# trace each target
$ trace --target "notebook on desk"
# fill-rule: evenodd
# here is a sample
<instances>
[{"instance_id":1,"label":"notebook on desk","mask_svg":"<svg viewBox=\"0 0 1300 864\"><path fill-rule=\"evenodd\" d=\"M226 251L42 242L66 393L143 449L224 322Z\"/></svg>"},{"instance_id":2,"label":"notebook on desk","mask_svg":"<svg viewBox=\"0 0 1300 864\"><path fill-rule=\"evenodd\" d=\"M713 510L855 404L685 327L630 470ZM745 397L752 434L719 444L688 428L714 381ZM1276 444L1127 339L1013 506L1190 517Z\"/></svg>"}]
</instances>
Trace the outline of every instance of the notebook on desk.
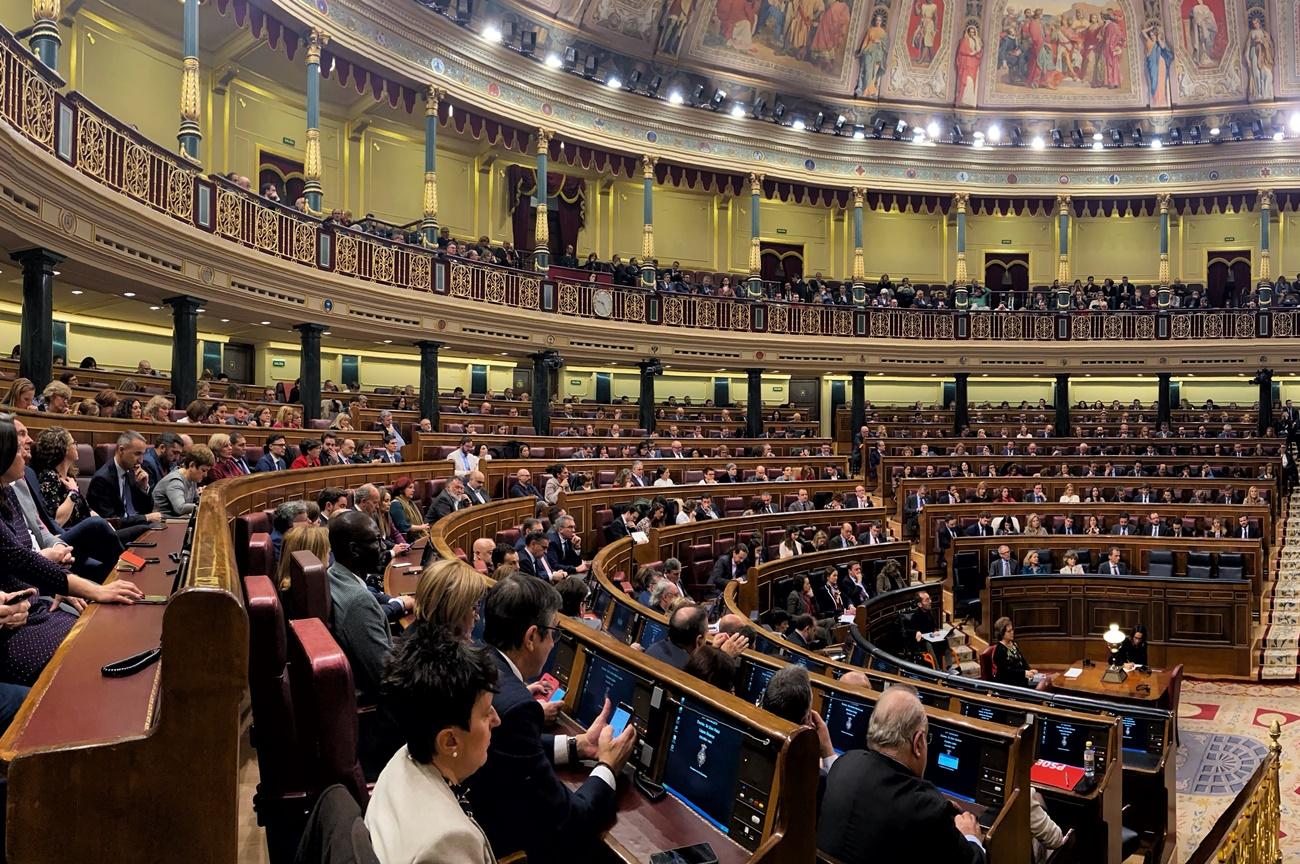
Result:
<instances>
[{"instance_id":1,"label":"notebook on desk","mask_svg":"<svg viewBox=\"0 0 1300 864\"><path fill-rule=\"evenodd\" d=\"M929 642L943 642L947 640L953 628L949 626L944 626L938 630L923 634L923 638Z\"/></svg>"},{"instance_id":2,"label":"notebook on desk","mask_svg":"<svg viewBox=\"0 0 1300 864\"><path fill-rule=\"evenodd\" d=\"M1031 767L1031 782L1067 791L1073 790L1079 781L1084 775L1084 770L1078 767L1057 762L1039 759Z\"/></svg>"}]
</instances>

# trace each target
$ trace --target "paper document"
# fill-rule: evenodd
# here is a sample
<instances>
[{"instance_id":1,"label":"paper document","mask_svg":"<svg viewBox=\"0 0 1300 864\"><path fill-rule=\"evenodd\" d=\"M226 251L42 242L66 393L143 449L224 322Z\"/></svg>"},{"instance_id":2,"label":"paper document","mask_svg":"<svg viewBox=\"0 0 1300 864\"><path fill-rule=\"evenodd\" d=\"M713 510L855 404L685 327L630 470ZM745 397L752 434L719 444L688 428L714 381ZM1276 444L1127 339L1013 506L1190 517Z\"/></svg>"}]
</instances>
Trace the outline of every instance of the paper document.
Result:
<instances>
[{"instance_id":1,"label":"paper document","mask_svg":"<svg viewBox=\"0 0 1300 864\"><path fill-rule=\"evenodd\" d=\"M1072 679L1080 677L1083 672L1083 668L1075 667L1067 670L1063 673L1065 678Z\"/></svg>"},{"instance_id":2,"label":"paper document","mask_svg":"<svg viewBox=\"0 0 1300 864\"><path fill-rule=\"evenodd\" d=\"M931 642L938 642L945 641L952 631L952 627L946 626L938 630L923 634L924 639Z\"/></svg>"}]
</instances>

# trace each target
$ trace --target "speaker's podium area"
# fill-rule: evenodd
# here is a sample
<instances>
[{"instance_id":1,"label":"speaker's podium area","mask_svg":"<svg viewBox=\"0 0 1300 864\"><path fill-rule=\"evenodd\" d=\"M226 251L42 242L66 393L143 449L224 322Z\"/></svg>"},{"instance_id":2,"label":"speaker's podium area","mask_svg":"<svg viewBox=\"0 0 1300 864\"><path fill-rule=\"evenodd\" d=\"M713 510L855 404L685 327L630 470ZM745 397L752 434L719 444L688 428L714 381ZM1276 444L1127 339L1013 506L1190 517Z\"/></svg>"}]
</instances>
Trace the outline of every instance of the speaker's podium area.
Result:
<instances>
[{"instance_id":1,"label":"speaker's podium area","mask_svg":"<svg viewBox=\"0 0 1300 864\"><path fill-rule=\"evenodd\" d=\"M1300 87L1294 4L1238 0L1089 4L777 2L741 3L185 0L0 0L0 346L0 636L0 768L5 862L45 862L857 864L911 860L980 864L1271 864L1300 859L1300 770L1286 757L1300 708L1300 526L1295 517L1300 410Z\"/></svg>"}]
</instances>

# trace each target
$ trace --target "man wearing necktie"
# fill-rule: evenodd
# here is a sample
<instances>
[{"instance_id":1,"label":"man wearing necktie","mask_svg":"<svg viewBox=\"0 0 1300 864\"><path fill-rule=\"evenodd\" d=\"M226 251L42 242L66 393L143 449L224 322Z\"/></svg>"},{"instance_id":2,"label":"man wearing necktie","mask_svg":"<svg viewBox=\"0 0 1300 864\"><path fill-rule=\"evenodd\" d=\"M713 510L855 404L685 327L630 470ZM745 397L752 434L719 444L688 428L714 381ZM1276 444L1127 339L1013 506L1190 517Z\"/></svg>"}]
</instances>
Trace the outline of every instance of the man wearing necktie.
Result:
<instances>
[{"instance_id":1,"label":"man wearing necktie","mask_svg":"<svg viewBox=\"0 0 1300 864\"><path fill-rule=\"evenodd\" d=\"M1019 564L1011 554L1010 547L1004 544L998 547L998 556L991 564L989 570L989 578L1014 575L1019 573Z\"/></svg>"},{"instance_id":2,"label":"man wearing necktie","mask_svg":"<svg viewBox=\"0 0 1300 864\"><path fill-rule=\"evenodd\" d=\"M476 467L476 460L472 454L473 446L473 440L467 436L461 438L457 450L452 453L450 457L456 474L464 476Z\"/></svg>"},{"instance_id":3,"label":"man wearing necktie","mask_svg":"<svg viewBox=\"0 0 1300 864\"><path fill-rule=\"evenodd\" d=\"M284 458L286 450L286 439L284 435L279 433L272 433L268 438L265 454L258 460L255 470L260 473L262 472L286 470L287 464Z\"/></svg>"},{"instance_id":4,"label":"man wearing necktie","mask_svg":"<svg viewBox=\"0 0 1300 864\"><path fill-rule=\"evenodd\" d=\"M1120 559L1120 550L1116 547L1111 547L1107 561L1103 568L1102 572L1109 575L1127 575L1128 571L1126 566Z\"/></svg>"}]
</instances>

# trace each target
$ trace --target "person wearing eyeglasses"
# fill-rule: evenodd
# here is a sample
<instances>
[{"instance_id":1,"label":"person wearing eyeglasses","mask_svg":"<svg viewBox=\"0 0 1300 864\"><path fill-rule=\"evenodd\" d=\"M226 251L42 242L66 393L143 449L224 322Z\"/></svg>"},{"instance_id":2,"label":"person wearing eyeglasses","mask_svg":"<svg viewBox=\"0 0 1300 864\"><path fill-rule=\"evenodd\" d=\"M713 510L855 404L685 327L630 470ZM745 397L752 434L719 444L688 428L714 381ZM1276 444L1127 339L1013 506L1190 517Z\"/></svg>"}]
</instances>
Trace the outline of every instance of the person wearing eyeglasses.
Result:
<instances>
[{"instance_id":1,"label":"person wearing eyeglasses","mask_svg":"<svg viewBox=\"0 0 1300 864\"><path fill-rule=\"evenodd\" d=\"M637 737L632 723L616 738L607 723L612 707L607 698L600 714L580 736L560 736L544 733L544 724L558 714L560 702L538 702L536 697L546 693L538 684L526 684L538 678L559 637L560 593L546 581L516 573L494 584L484 600L484 638L499 670L498 691L492 701L501 722L492 735L486 762L476 775L468 799L498 858L523 850L530 864L581 860L596 847L602 832L615 817L615 778L630 757ZM557 767L574 765L581 759L598 762L582 785L572 790L554 773Z\"/></svg>"}]
</instances>

